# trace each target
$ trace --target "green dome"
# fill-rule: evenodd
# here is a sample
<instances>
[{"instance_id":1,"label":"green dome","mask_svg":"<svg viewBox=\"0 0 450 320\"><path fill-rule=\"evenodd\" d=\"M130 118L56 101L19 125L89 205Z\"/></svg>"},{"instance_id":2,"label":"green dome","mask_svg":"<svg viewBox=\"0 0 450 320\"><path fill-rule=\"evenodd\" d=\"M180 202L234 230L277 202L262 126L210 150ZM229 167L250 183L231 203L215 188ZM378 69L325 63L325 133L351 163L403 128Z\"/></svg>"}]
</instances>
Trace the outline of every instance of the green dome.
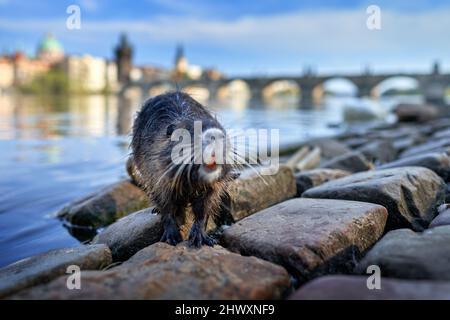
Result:
<instances>
[{"instance_id":1,"label":"green dome","mask_svg":"<svg viewBox=\"0 0 450 320\"><path fill-rule=\"evenodd\" d=\"M63 50L63 48L61 44L50 34L46 36L41 43L40 43L38 48L39 52L62 52Z\"/></svg>"}]
</instances>

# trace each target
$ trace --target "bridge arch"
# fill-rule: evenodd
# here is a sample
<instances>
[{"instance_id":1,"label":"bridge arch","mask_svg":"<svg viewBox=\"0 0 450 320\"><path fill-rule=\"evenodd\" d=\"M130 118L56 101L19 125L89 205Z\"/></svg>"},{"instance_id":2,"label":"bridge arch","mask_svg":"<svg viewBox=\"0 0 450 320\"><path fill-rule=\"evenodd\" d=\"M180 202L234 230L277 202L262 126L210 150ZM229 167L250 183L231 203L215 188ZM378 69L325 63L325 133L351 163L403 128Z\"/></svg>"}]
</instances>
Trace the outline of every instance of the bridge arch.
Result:
<instances>
[{"instance_id":1,"label":"bridge arch","mask_svg":"<svg viewBox=\"0 0 450 320\"><path fill-rule=\"evenodd\" d=\"M230 99L242 99L246 100L250 99L252 95L250 87L248 83L243 80L239 79L234 79L223 84L218 88L217 93L217 98L221 100Z\"/></svg>"},{"instance_id":2,"label":"bridge arch","mask_svg":"<svg viewBox=\"0 0 450 320\"><path fill-rule=\"evenodd\" d=\"M209 89L205 86L201 84L193 84L182 87L182 90L190 95L195 99L201 102L202 103L206 103L209 99L211 94Z\"/></svg>"},{"instance_id":3,"label":"bridge arch","mask_svg":"<svg viewBox=\"0 0 450 320\"><path fill-rule=\"evenodd\" d=\"M342 77L331 77L326 79L313 87L311 95L314 102L319 103L327 96L350 97L356 96L358 93L358 88L356 84L352 81L346 78Z\"/></svg>"},{"instance_id":4,"label":"bridge arch","mask_svg":"<svg viewBox=\"0 0 450 320\"><path fill-rule=\"evenodd\" d=\"M384 96L397 95L401 95L422 94L419 80L414 77L408 76L394 76L392 77L387 77L383 79L374 85L370 90L370 96L374 98L379 98Z\"/></svg>"},{"instance_id":5,"label":"bridge arch","mask_svg":"<svg viewBox=\"0 0 450 320\"><path fill-rule=\"evenodd\" d=\"M301 89L299 85L295 81L291 80L281 79L276 80L272 81L265 85L262 89L262 98L265 100L270 100L275 98L292 97L299 99L301 94Z\"/></svg>"}]
</instances>

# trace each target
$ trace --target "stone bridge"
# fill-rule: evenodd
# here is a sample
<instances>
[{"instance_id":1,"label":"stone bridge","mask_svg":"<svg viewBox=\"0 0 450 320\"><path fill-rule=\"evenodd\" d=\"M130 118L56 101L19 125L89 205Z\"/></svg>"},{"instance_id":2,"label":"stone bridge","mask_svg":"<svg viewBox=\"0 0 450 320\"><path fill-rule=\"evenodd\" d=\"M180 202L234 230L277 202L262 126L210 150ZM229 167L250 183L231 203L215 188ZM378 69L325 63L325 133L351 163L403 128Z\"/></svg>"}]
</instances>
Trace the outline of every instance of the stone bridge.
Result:
<instances>
[{"instance_id":1,"label":"stone bridge","mask_svg":"<svg viewBox=\"0 0 450 320\"><path fill-rule=\"evenodd\" d=\"M417 81L419 91L425 98L427 102L439 104L443 104L446 89L450 87L450 74L442 74L435 70L431 73L427 74L410 73L376 74L369 74L341 75L342 74L322 75L285 76L275 77L234 77L214 81L210 80L187 80L174 82L169 80L164 80L149 82L131 82L123 86L121 93L124 94L129 90L138 90L142 96L152 96L152 89L159 88L177 88L182 89L195 87L207 90L209 97L217 97L221 89L226 88L233 83L239 82L247 87L251 98L256 99L261 99L266 96L267 90L272 84L282 82L288 82L298 88L300 93L300 101L302 105L307 105L317 101L320 98L324 83L328 80L335 79L345 79L356 85L358 97L377 97L377 86L385 80L396 77L406 77L414 79Z\"/></svg>"}]
</instances>

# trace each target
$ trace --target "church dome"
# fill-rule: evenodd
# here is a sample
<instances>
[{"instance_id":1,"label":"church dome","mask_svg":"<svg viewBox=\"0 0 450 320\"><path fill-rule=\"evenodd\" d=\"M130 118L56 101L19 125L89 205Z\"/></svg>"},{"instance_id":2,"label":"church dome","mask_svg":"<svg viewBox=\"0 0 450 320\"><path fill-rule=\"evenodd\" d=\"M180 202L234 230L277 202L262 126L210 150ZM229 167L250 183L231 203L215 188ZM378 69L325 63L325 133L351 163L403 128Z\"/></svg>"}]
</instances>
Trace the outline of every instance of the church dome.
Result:
<instances>
[{"instance_id":1,"label":"church dome","mask_svg":"<svg viewBox=\"0 0 450 320\"><path fill-rule=\"evenodd\" d=\"M48 59L53 60L53 59L62 57L64 52L63 48L59 41L51 34L47 34L45 38L41 41L38 47L38 56L43 59Z\"/></svg>"}]
</instances>

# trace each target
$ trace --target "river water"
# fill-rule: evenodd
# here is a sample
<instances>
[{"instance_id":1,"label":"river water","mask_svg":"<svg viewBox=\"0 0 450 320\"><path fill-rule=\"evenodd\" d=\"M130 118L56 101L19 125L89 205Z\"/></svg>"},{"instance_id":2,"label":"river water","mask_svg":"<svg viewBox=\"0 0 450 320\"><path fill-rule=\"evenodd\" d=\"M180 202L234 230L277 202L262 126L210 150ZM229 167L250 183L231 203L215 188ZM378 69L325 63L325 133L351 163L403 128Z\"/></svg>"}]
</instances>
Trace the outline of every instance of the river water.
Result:
<instances>
[{"instance_id":1,"label":"river water","mask_svg":"<svg viewBox=\"0 0 450 320\"><path fill-rule=\"evenodd\" d=\"M61 98L47 98L28 96L16 96L2 95L0 99L0 267L25 257L51 249L76 245L79 243L53 214L66 203L126 176L124 165L128 152L129 130L134 114L139 106L139 101L123 101L114 96L92 96ZM362 103L373 108L383 116L395 101L373 102L350 97L327 98L322 105L309 108L299 108L295 99L279 98L266 103L241 100L208 103L225 128L253 128L280 129L280 145L288 144L313 137L330 135L341 130L343 106L350 104L357 105Z\"/></svg>"}]
</instances>

